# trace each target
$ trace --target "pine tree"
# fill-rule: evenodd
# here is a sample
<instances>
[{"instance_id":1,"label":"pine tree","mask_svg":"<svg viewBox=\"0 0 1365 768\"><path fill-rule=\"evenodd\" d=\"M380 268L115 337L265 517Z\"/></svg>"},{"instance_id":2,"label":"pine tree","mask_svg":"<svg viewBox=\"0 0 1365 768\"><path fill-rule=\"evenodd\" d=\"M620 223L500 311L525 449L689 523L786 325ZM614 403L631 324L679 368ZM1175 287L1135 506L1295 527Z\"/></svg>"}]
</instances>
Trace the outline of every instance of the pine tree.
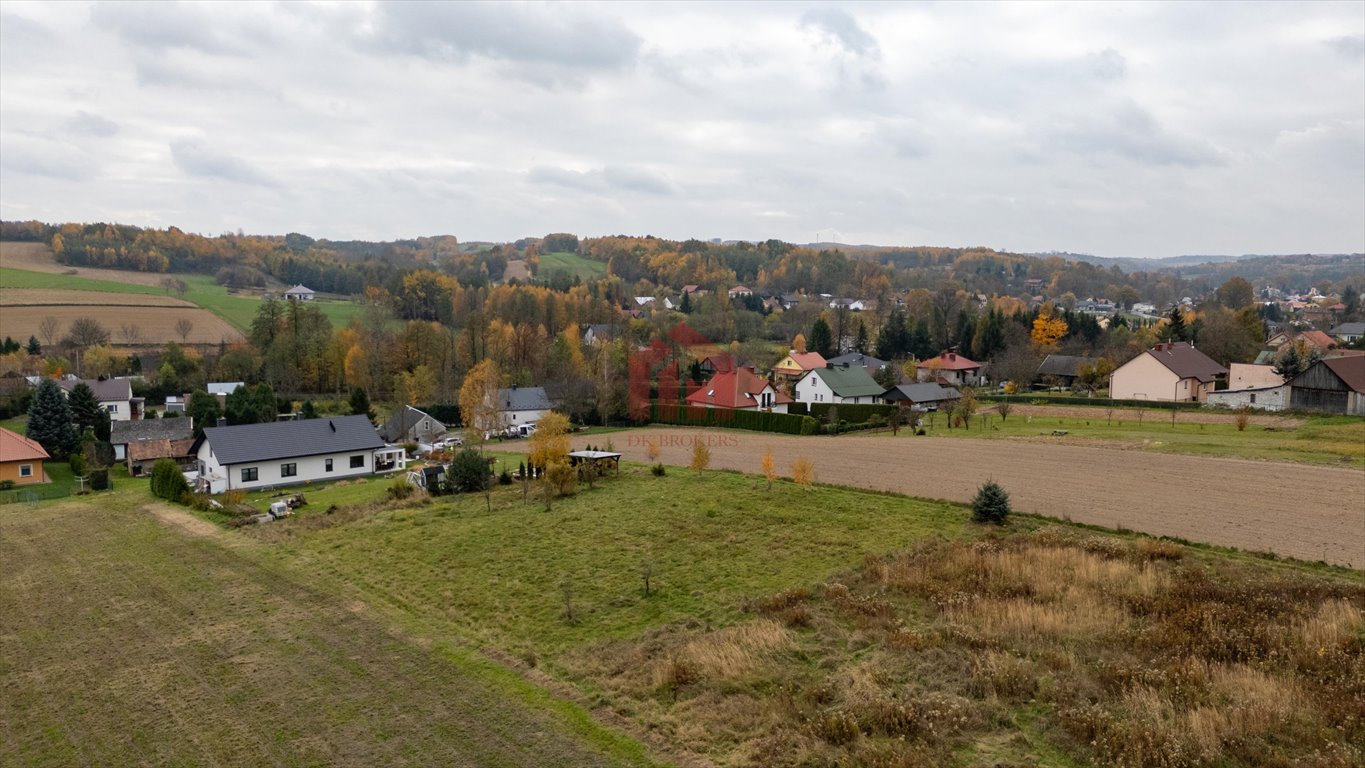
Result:
<instances>
[{"instance_id":1,"label":"pine tree","mask_svg":"<svg viewBox=\"0 0 1365 768\"><path fill-rule=\"evenodd\" d=\"M299 419L308 420L319 418L312 400L305 400L300 409Z\"/></svg>"},{"instance_id":2,"label":"pine tree","mask_svg":"<svg viewBox=\"0 0 1365 768\"><path fill-rule=\"evenodd\" d=\"M79 382L69 394L68 403L73 421L79 433L88 428L94 431L101 422L100 414L102 410L92 389L85 382Z\"/></svg>"},{"instance_id":3,"label":"pine tree","mask_svg":"<svg viewBox=\"0 0 1365 768\"><path fill-rule=\"evenodd\" d=\"M865 324L861 318L858 320L858 326L854 345L854 349L857 353L867 355L869 348L869 342L868 335Z\"/></svg>"},{"instance_id":4,"label":"pine tree","mask_svg":"<svg viewBox=\"0 0 1365 768\"><path fill-rule=\"evenodd\" d=\"M693 310L689 292L683 293L679 309L683 314L690 314Z\"/></svg>"},{"instance_id":5,"label":"pine tree","mask_svg":"<svg viewBox=\"0 0 1365 768\"><path fill-rule=\"evenodd\" d=\"M974 521L980 523L990 523L1001 525L1005 523L1010 512L1010 502L1008 493L999 485L992 480L988 481L980 486L976 495L971 504Z\"/></svg>"},{"instance_id":6,"label":"pine tree","mask_svg":"<svg viewBox=\"0 0 1365 768\"><path fill-rule=\"evenodd\" d=\"M41 345L35 336L31 335L27 345L27 353L33 356L37 356L41 354L42 349Z\"/></svg>"},{"instance_id":7,"label":"pine tree","mask_svg":"<svg viewBox=\"0 0 1365 768\"><path fill-rule=\"evenodd\" d=\"M1172 308L1168 316L1169 321L1166 332L1169 341L1189 341L1191 337L1191 332L1185 320L1183 310L1178 306Z\"/></svg>"},{"instance_id":8,"label":"pine tree","mask_svg":"<svg viewBox=\"0 0 1365 768\"><path fill-rule=\"evenodd\" d=\"M831 329L825 319L821 317L816 319L807 340L807 347L810 351L818 353L823 357L828 358L834 356L834 342Z\"/></svg>"},{"instance_id":9,"label":"pine tree","mask_svg":"<svg viewBox=\"0 0 1365 768\"><path fill-rule=\"evenodd\" d=\"M40 444L54 459L65 460L77 444L78 434L73 424L71 409L59 386L52 380L44 379L37 388L29 408L26 435Z\"/></svg>"},{"instance_id":10,"label":"pine tree","mask_svg":"<svg viewBox=\"0 0 1365 768\"><path fill-rule=\"evenodd\" d=\"M352 414L357 415L365 415L373 419L374 416L367 393L364 388L357 387L350 395L349 404Z\"/></svg>"}]
</instances>

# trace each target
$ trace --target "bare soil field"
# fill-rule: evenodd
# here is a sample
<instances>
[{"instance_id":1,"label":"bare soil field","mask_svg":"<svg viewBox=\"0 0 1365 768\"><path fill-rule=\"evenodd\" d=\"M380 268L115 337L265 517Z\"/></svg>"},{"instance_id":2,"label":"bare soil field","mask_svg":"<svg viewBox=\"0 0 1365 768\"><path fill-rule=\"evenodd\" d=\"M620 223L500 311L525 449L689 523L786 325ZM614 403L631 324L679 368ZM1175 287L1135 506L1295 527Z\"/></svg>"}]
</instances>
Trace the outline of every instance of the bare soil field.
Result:
<instances>
[{"instance_id":1,"label":"bare soil field","mask_svg":"<svg viewBox=\"0 0 1365 768\"><path fill-rule=\"evenodd\" d=\"M134 323L139 329L141 343L161 344L173 341L183 342L175 327L182 318L192 321L193 329L183 341L192 344L234 343L243 340L243 334L221 318L206 310L184 302L176 306L142 306L142 299L158 299L166 297L92 293L96 296L120 296L120 305L94 305L56 304L16 306L0 305L0 332L16 339L26 339L31 335L42 339L39 326L46 317L56 317L60 325L59 335L64 335L74 320L84 317L94 318L110 331L112 343L119 343L119 330L124 323Z\"/></svg>"},{"instance_id":2,"label":"bare soil field","mask_svg":"<svg viewBox=\"0 0 1365 768\"><path fill-rule=\"evenodd\" d=\"M90 279L107 280L131 284L157 286L167 276L163 274L89 267L73 267L57 263L49 246L41 243L2 241L0 245L0 266L50 274L64 274L69 273Z\"/></svg>"},{"instance_id":3,"label":"bare soil field","mask_svg":"<svg viewBox=\"0 0 1365 768\"><path fill-rule=\"evenodd\" d=\"M801 455L815 462L817 481L968 503L981 483L993 478L1010 493L1016 511L1108 527L1128 529L1204 543L1365 569L1365 473L1355 469L1226 458L1161 454L1086 446L1027 444L965 438L840 436L799 437L738 431L653 427L611 434L611 441L627 460L646 462L646 440L659 441L662 463L685 467L690 462L694 435L706 440L711 450L711 467L759 473L764 449L771 445L779 474L789 477L792 461ZM607 436L574 440L574 448L602 444ZM506 449L526 450L525 440L507 444Z\"/></svg>"},{"instance_id":4,"label":"bare soil field","mask_svg":"<svg viewBox=\"0 0 1365 768\"><path fill-rule=\"evenodd\" d=\"M7 288L0 295L0 307L17 307L63 305L126 306L133 307L197 307L193 303L169 296L61 289Z\"/></svg>"},{"instance_id":5,"label":"bare soil field","mask_svg":"<svg viewBox=\"0 0 1365 768\"><path fill-rule=\"evenodd\" d=\"M276 765L615 766L626 762L605 755L556 717L451 661L440 647L426 647L348 599L317 590L299 571L258 562L239 547L223 547L223 533L198 522L164 524L188 515L178 510L92 509L89 503L76 501L0 515L0 716L0 765Z\"/></svg>"}]
</instances>

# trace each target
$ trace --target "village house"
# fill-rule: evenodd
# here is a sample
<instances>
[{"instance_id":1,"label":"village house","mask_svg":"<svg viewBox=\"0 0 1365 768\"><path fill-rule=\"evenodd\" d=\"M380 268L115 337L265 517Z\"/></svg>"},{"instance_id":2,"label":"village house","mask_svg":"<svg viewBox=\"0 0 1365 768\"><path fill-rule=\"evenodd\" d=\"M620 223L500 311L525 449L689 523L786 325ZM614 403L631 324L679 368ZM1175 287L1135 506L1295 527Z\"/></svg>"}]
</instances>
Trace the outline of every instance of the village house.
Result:
<instances>
[{"instance_id":1,"label":"village house","mask_svg":"<svg viewBox=\"0 0 1365 768\"><path fill-rule=\"evenodd\" d=\"M584 344L590 346L602 343L606 343L615 339L618 335L616 326L609 324L589 324L583 332L582 340Z\"/></svg>"},{"instance_id":2,"label":"village house","mask_svg":"<svg viewBox=\"0 0 1365 768\"><path fill-rule=\"evenodd\" d=\"M766 379L750 368L742 367L729 371L717 373L709 382L686 397L687 406L741 410L756 410L786 413L788 404L792 402L792 398L779 391Z\"/></svg>"},{"instance_id":3,"label":"village house","mask_svg":"<svg viewBox=\"0 0 1365 768\"><path fill-rule=\"evenodd\" d=\"M842 355L829 359L826 363L836 366L852 366L864 368L870 375L874 375L888 366L888 362L868 355L854 352Z\"/></svg>"},{"instance_id":4,"label":"village house","mask_svg":"<svg viewBox=\"0 0 1365 768\"><path fill-rule=\"evenodd\" d=\"M1233 409L1246 408L1269 411L1280 411L1288 407L1289 397L1289 388L1282 376L1275 372L1273 366L1237 363L1229 365L1229 385L1227 390L1217 390L1207 394L1206 405Z\"/></svg>"},{"instance_id":5,"label":"village house","mask_svg":"<svg viewBox=\"0 0 1365 768\"><path fill-rule=\"evenodd\" d=\"M1338 414L1365 415L1365 355L1354 355L1320 360L1290 381L1290 406L1293 410L1316 411Z\"/></svg>"},{"instance_id":6,"label":"village house","mask_svg":"<svg viewBox=\"0 0 1365 768\"><path fill-rule=\"evenodd\" d=\"M773 367L774 376L782 377L788 380L794 380L800 377L810 370L825 368L827 362L824 357L817 352L797 352L793 350Z\"/></svg>"},{"instance_id":7,"label":"village house","mask_svg":"<svg viewBox=\"0 0 1365 768\"><path fill-rule=\"evenodd\" d=\"M551 410L552 406L543 387L515 387L500 389L498 393L499 407L506 425L513 426L537 422L543 415Z\"/></svg>"},{"instance_id":8,"label":"village house","mask_svg":"<svg viewBox=\"0 0 1365 768\"><path fill-rule=\"evenodd\" d=\"M810 370L794 384L793 393L796 401L808 403L860 404L880 403L884 388L873 379L864 368L856 366L830 366Z\"/></svg>"},{"instance_id":9,"label":"village house","mask_svg":"<svg viewBox=\"0 0 1365 768\"><path fill-rule=\"evenodd\" d=\"M406 405L394 411L389 418L379 429L379 436L387 442L396 444L410 442L421 444L430 444L440 439L447 431L445 426L438 420L420 409Z\"/></svg>"},{"instance_id":10,"label":"village house","mask_svg":"<svg viewBox=\"0 0 1365 768\"><path fill-rule=\"evenodd\" d=\"M128 458L127 450L130 445L142 442L158 442L192 440L194 434L192 418L184 417L167 418L122 422L112 422L110 441L113 447L115 460L124 461Z\"/></svg>"},{"instance_id":11,"label":"village house","mask_svg":"<svg viewBox=\"0 0 1365 768\"><path fill-rule=\"evenodd\" d=\"M312 301L315 297L315 292L302 284L298 284L284 292L284 296L287 300L302 301Z\"/></svg>"},{"instance_id":12,"label":"village house","mask_svg":"<svg viewBox=\"0 0 1365 768\"><path fill-rule=\"evenodd\" d=\"M951 404L961 396L958 390L935 383L913 383L898 385L886 390L881 397L887 404L896 404L919 410L937 410Z\"/></svg>"},{"instance_id":13,"label":"village house","mask_svg":"<svg viewBox=\"0 0 1365 768\"><path fill-rule=\"evenodd\" d=\"M1111 398L1162 401L1188 401L1203 402L1214 389L1217 379L1227 376L1228 371L1188 342L1166 342L1149 349L1116 369L1110 377Z\"/></svg>"},{"instance_id":14,"label":"village house","mask_svg":"<svg viewBox=\"0 0 1365 768\"><path fill-rule=\"evenodd\" d=\"M405 469L406 457L403 447L386 445L365 415L348 416L228 426L207 427L193 446L200 490L215 494L231 490L250 490L362 476Z\"/></svg>"},{"instance_id":15,"label":"village house","mask_svg":"<svg viewBox=\"0 0 1365 768\"><path fill-rule=\"evenodd\" d=\"M56 382L68 397L71 391L80 383L84 383L90 387L101 408L109 413L111 422L137 420L142 419L145 399L140 397L134 397L132 393L130 379L121 377L102 380L61 379Z\"/></svg>"},{"instance_id":16,"label":"village house","mask_svg":"<svg viewBox=\"0 0 1365 768\"><path fill-rule=\"evenodd\" d=\"M944 352L937 356L919 363L916 369L916 379L920 382L937 382L944 385L961 386L973 386L981 383L980 371L983 365L954 352Z\"/></svg>"},{"instance_id":17,"label":"village house","mask_svg":"<svg viewBox=\"0 0 1365 768\"><path fill-rule=\"evenodd\" d=\"M1350 322L1343 323L1331 329L1328 333L1341 344L1350 344L1358 341L1365 337L1365 322Z\"/></svg>"},{"instance_id":18,"label":"village house","mask_svg":"<svg viewBox=\"0 0 1365 768\"><path fill-rule=\"evenodd\" d=\"M1050 386L1056 386L1069 389L1074 386L1080 375L1081 369L1095 366L1098 358L1049 354L1040 365L1037 371L1039 379Z\"/></svg>"},{"instance_id":19,"label":"village house","mask_svg":"<svg viewBox=\"0 0 1365 768\"><path fill-rule=\"evenodd\" d=\"M50 458L46 450L37 442L7 429L0 428L0 482L20 486L49 482L44 470L43 462Z\"/></svg>"}]
</instances>

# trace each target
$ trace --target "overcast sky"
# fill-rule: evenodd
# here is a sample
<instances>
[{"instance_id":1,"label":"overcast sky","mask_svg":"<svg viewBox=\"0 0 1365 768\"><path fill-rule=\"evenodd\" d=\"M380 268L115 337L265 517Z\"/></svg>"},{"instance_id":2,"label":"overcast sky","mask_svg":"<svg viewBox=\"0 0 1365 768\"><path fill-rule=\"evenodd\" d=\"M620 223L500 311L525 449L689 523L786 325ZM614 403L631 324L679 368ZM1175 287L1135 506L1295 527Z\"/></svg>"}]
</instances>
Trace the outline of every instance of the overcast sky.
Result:
<instances>
[{"instance_id":1,"label":"overcast sky","mask_svg":"<svg viewBox=\"0 0 1365 768\"><path fill-rule=\"evenodd\" d=\"M981 245L1017 251L1065 250L1111 256L1365 251L1365 3L989 4L359 4L26 4L0 3L0 216L6 219L119 222L216 234L227 231L371 240L451 233L463 240L504 240L552 232L919 245Z\"/></svg>"}]
</instances>

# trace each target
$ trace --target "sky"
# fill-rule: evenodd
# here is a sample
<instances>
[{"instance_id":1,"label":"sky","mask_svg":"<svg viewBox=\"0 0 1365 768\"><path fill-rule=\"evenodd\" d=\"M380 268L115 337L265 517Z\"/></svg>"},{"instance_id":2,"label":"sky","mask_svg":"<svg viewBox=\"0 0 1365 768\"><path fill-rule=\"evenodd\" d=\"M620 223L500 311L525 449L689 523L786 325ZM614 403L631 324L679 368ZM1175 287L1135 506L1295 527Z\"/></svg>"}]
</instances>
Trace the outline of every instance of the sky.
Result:
<instances>
[{"instance_id":1,"label":"sky","mask_svg":"<svg viewBox=\"0 0 1365 768\"><path fill-rule=\"evenodd\" d=\"M643 3L252 3L212 4L26 3L0 2L0 218L123 223L204 233L307 234L317 238L382 240L445 234L468 240L505 241L552 232L894 245L984 246L1019 252L1067 251L1125 258L1204 254L1365 252L1365 3Z\"/></svg>"}]
</instances>

